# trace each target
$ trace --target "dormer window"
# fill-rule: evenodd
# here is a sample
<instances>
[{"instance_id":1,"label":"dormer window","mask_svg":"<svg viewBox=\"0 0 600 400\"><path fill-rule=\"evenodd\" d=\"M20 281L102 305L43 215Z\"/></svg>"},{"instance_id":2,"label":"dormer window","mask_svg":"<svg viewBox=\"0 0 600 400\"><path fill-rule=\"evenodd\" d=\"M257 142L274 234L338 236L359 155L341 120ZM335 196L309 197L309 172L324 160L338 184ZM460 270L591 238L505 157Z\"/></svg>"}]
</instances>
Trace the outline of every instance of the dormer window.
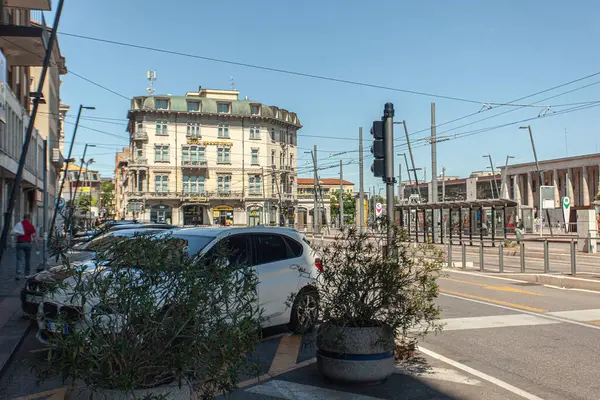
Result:
<instances>
[{"instance_id":1,"label":"dormer window","mask_svg":"<svg viewBox=\"0 0 600 400\"><path fill-rule=\"evenodd\" d=\"M169 99L155 99L155 108L158 110L168 110L168 105L169 107L168 100Z\"/></svg>"},{"instance_id":2,"label":"dormer window","mask_svg":"<svg viewBox=\"0 0 600 400\"><path fill-rule=\"evenodd\" d=\"M218 103L217 108L218 113L226 114L230 113L230 103Z\"/></svg>"},{"instance_id":3,"label":"dormer window","mask_svg":"<svg viewBox=\"0 0 600 400\"><path fill-rule=\"evenodd\" d=\"M252 104L254 105L251 105L251 115L255 116L259 116L260 114L260 106L256 104Z\"/></svg>"},{"instance_id":4,"label":"dormer window","mask_svg":"<svg viewBox=\"0 0 600 400\"><path fill-rule=\"evenodd\" d=\"M199 112L200 110L200 103L198 102L193 102L189 101L191 102L187 102L187 111L190 112Z\"/></svg>"}]
</instances>

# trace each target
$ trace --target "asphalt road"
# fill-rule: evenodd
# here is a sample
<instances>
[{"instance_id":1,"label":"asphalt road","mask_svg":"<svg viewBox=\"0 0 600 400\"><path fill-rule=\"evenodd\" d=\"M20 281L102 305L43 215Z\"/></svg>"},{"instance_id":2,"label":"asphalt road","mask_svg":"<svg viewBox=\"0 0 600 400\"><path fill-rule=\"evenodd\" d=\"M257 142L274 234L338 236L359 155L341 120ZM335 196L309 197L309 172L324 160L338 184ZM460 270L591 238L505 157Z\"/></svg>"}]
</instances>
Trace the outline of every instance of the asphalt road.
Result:
<instances>
[{"instance_id":1,"label":"asphalt road","mask_svg":"<svg viewBox=\"0 0 600 400\"><path fill-rule=\"evenodd\" d=\"M419 363L398 365L398 372L383 384L369 387L350 387L325 381L318 372L314 362L315 348L307 344L311 340L283 333L267 338L257 349L255 356L264 366L260 381L250 376L229 399L282 399L295 400L347 398L357 400L400 399L422 400L445 399L489 400L525 399L529 400L598 399L600 391L597 363L600 358L600 293L560 289L461 271L447 271L440 281L441 291L438 300L445 329L441 334L428 336L420 344ZM44 352L31 333L24 341L9 369L0 380L0 398L12 399L37 393L39 398L62 399L65 385L56 376L38 385L31 366L43 362Z\"/></svg>"},{"instance_id":2,"label":"asphalt road","mask_svg":"<svg viewBox=\"0 0 600 400\"><path fill-rule=\"evenodd\" d=\"M600 293L559 289L497 278L480 276L469 273L448 272L446 277L440 280L441 291L438 303L442 308L442 317L446 325L442 334L427 337L421 345L430 350L511 385L533 396L545 399L599 399L600 381L598 377L600 353Z\"/></svg>"}]
</instances>

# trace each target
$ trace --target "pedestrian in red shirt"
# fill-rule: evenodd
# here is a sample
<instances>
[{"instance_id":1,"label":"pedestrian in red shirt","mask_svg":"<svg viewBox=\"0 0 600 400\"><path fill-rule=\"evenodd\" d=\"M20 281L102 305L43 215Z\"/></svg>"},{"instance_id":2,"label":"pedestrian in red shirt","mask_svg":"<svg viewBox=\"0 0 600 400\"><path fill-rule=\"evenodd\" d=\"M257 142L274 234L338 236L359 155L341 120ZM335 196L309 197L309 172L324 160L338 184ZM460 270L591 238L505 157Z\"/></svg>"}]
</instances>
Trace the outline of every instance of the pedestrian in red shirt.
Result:
<instances>
[{"instance_id":1,"label":"pedestrian in red shirt","mask_svg":"<svg viewBox=\"0 0 600 400\"><path fill-rule=\"evenodd\" d=\"M36 250L39 250L35 227L31 223L29 219L30 218L29 214L24 214L23 219L21 223L23 227L24 235L17 236L17 254L16 275L16 279L19 281L23 262L23 257L25 262L25 276L30 275L30 263L32 247L32 242L35 242Z\"/></svg>"}]
</instances>

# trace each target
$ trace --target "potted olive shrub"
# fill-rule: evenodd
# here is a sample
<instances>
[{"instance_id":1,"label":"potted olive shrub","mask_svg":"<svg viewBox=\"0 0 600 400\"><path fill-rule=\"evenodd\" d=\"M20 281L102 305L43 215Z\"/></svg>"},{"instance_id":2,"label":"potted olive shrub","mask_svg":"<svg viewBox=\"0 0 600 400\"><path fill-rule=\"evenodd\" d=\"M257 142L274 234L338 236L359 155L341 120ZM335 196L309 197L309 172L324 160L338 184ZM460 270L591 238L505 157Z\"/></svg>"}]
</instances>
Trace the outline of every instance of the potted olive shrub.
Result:
<instances>
[{"instance_id":1,"label":"potted olive shrub","mask_svg":"<svg viewBox=\"0 0 600 400\"><path fill-rule=\"evenodd\" d=\"M70 399L171 399L212 398L232 390L242 377L251 375L255 370L246 355L254 350L260 339L260 314L257 310L257 277L249 266L232 264L227 256L227 249L218 249L209 257L193 257L185 253L187 242L167 236L138 236L131 239L121 239L108 249L98 254L96 260L97 267L93 272L77 270L49 294L46 300L60 305L57 323L66 329L53 334L47 333L49 344L48 364L43 373L60 374L64 380L71 383Z\"/></svg>"},{"instance_id":2,"label":"potted olive shrub","mask_svg":"<svg viewBox=\"0 0 600 400\"><path fill-rule=\"evenodd\" d=\"M443 254L430 244L408 245L405 231L390 225L392 239L388 242L385 220L380 220L375 227L375 236L359 232L354 228L345 229L334 241L316 249L322 259L323 271L318 274L315 285L318 291L322 321L317 331L317 363L319 371L327 378L351 383L374 383L385 379L394 372L395 359L404 357L415 348L418 339L431 330L439 329L439 310L434 302L438 294L437 278L443 265Z\"/></svg>"}]
</instances>

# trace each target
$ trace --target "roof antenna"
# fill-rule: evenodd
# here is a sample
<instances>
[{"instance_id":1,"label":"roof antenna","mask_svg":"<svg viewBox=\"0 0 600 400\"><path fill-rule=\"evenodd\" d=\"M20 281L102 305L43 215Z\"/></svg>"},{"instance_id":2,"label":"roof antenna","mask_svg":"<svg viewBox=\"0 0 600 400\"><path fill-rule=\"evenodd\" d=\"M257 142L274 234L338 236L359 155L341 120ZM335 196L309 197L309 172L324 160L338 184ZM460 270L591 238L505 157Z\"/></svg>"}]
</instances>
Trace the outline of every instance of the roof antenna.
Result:
<instances>
[{"instance_id":1,"label":"roof antenna","mask_svg":"<svg viewBox=\"0 0 600 400\"><path fill-rule=\"evenodd\" d=\"M152 96L155 91L154 86L154 82L155 82L157 78L157 74L156 71L147 71L147 78L150 83L150 87L149 87L145 90Z\"/></svg>"},{"instance_id":2,"label":"roof antenna","mask_svg":"<svg viewBox=\"0 0 600 400\"><path fill-rule=\"evenodd\" d=\"M233 76L228 77L230 78L230 83L233 91L234 89L235 91L235 81Z\"/></svg>"}]
</instances>

